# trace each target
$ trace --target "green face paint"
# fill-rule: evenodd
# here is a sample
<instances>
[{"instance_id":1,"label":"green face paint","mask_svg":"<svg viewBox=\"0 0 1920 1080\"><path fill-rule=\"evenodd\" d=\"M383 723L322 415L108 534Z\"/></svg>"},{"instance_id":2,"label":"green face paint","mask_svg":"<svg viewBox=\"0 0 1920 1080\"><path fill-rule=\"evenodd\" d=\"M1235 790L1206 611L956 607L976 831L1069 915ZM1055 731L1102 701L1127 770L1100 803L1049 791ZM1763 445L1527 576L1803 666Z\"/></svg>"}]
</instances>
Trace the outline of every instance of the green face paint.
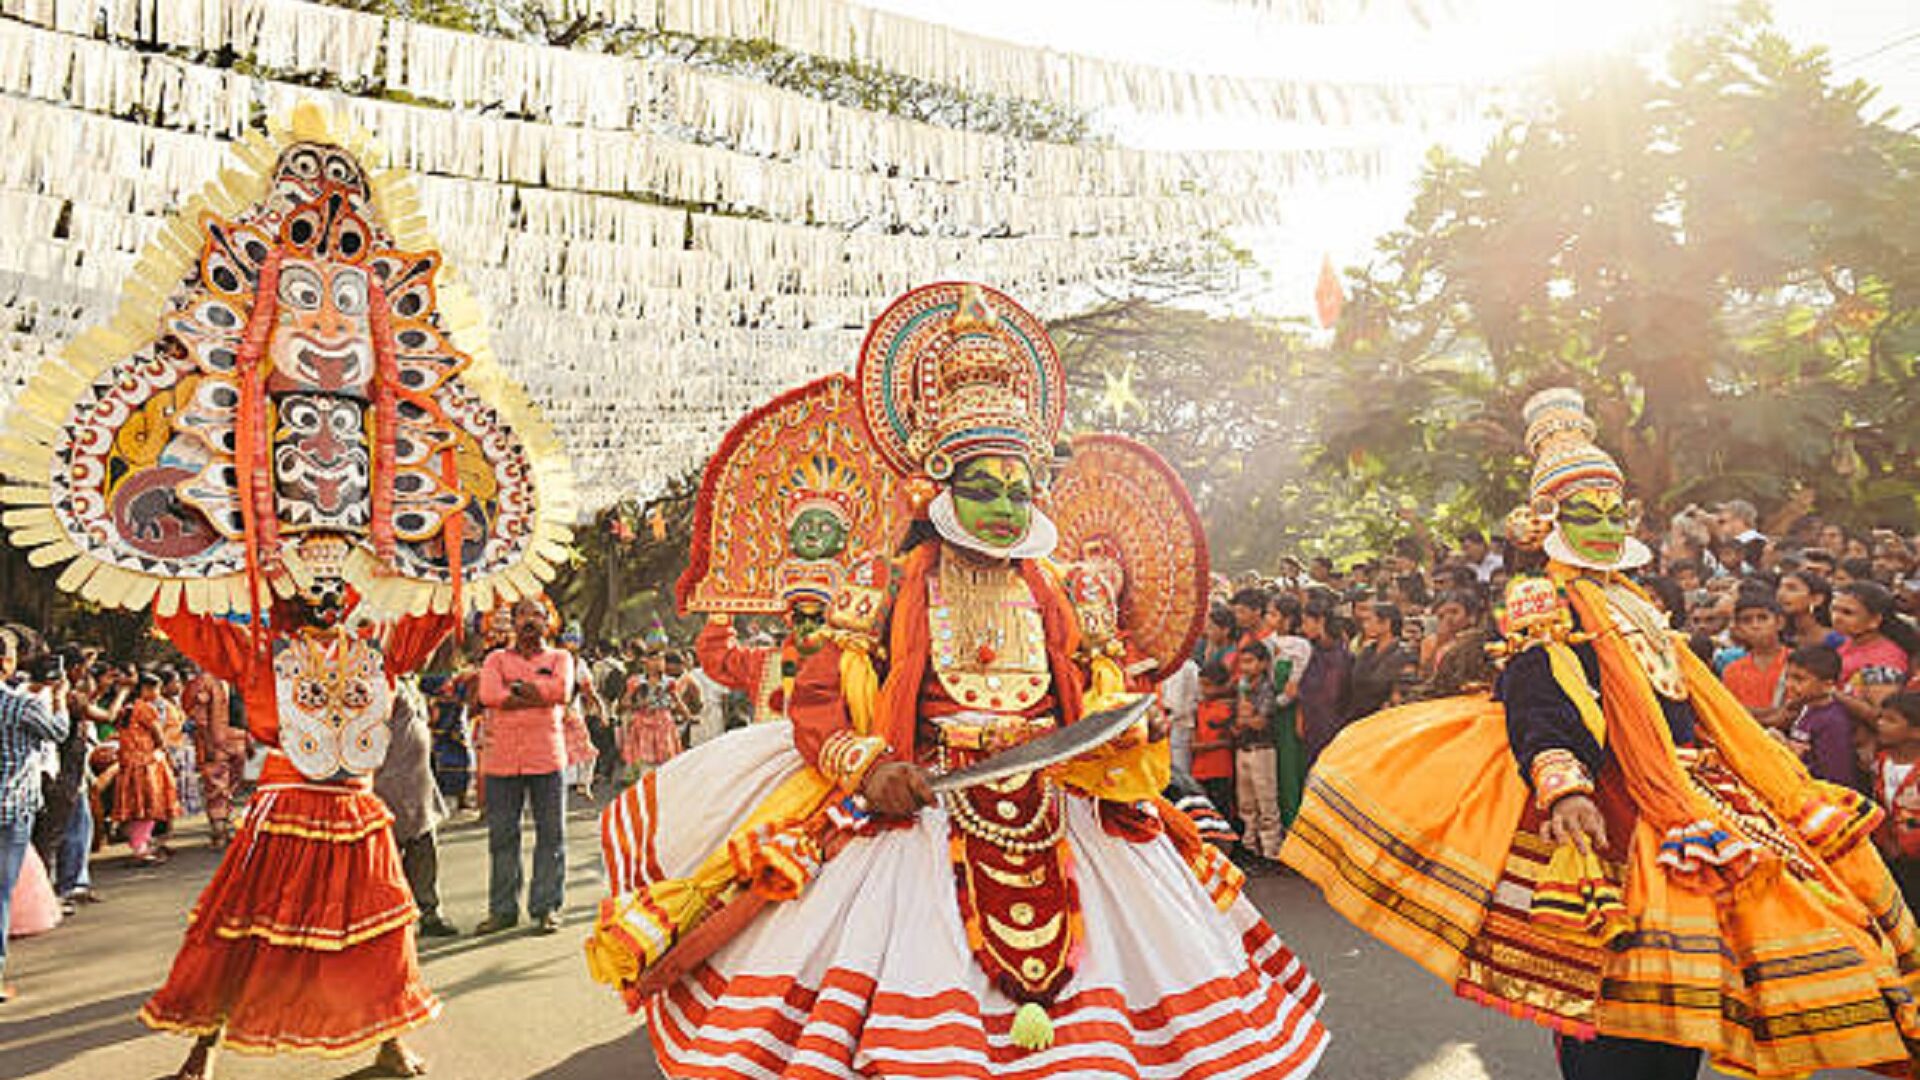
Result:
<instances>
[{"instance_id":1,"label":"green face paint","mask_svg":"<svg viewBox=\"0 0 1920 1080\"><path fill-rule=\"evenodd\" d=\"M848 532L846 522L827 509L816 507L803 511L792 524L789 533L789 550L796 558L813 560L837 557L845 548Z\"/></svg>"},{"instance_id":2,"label":"green face paint","mask_svg":"<svg viewBox=\"0 0 1920 1080\"><path fill-rule=\"evenodd\" d=\"M966 461L956 470L951 489L956 518L967 534L992 548L1011 548L1025 538L1031 523L1033 494L1031 473L1025 462L1015 457L987 456Z\"/></svg>"},{"instance_id":3,"label":"green face paint","mask_svg":"<svg viewBox=\"0 0 1920 1080\"><path fill-rule=\"evenodd\" d=\"M1622 558L1630 525L1630 511L1616 491L1582 491L1568 497L1559 509L1556 524L1569 549L1582 560L1600 567L1612 566Z\"/></svg>"}]
</instances>

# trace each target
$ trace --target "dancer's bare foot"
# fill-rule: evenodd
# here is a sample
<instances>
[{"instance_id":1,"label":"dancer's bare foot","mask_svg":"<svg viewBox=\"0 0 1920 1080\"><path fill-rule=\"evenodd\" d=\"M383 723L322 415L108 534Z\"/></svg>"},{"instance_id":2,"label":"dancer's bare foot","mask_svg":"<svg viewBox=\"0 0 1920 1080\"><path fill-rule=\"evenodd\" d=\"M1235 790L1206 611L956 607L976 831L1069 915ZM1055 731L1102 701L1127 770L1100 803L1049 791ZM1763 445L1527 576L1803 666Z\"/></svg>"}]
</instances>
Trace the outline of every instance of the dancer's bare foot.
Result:
<instances>
[{"instance_id":1,"label":"dancer's bare foot","mask_svg":"<svg viewBox=\"0 0 1920 1080\"><path fill-rule=\"evenodd\" d=\"M385 1075L400 1077L415 1077L424 1075L427 1070L426 1062L406 1047L397 1037L382 1043L374 1061L374 1069Z\"/></svg>"},{"instance_id":2,"label":"dancer's bare foot","mask_svg":"<svg viewBox=\"0 0 1920 1080\"><path fill-rule=\"evenodd\" d=\"M211 1080L216 1036L202 1036L194 1045L187 1058L175 1076L175 1080Z\"/></svg>"}]
</instances>

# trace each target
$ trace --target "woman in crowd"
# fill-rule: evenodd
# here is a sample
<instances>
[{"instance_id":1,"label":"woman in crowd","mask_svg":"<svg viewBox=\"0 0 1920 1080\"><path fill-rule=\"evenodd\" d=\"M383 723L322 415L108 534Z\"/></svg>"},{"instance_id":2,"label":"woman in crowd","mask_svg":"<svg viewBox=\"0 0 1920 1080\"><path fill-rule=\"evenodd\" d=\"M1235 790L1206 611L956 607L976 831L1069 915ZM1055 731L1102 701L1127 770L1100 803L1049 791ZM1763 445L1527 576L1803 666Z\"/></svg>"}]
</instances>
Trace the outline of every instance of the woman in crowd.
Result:
<instances>
[{"instance_id":1,"label":"woman in crowd","mask_svg":"<svg viewBox=\"0 0 1920 1080\"><path fill-rule=\"evenodd\" d=\"M1832 630L1830 609L1834 590L1825 577L1812 569L1800 568L1781 575L1776 591L1776 598L1786 622L1782 641L1790 648L1811 645L1824 645L1837 648L1842 638Z\"/></svg>"},{"instance_id":2,"label":"woman in crowd","mask_svg":"<svg viewBox=\"0 0 1920 1080\"><path fill-rule=\"evenodd\" d=\"M674 706L674 680L667 674L666 653L663 644L650 643L643 661L643 670L630 679L622 704L622 711L627 718L623 739L623 755L630 767L643 771L668 761L681 752L682 744Z\"/></svg>"},{"instance_id":3,"label":"woman in crowd","mask_svg":"<svg viewBox=\"0 0 1920 1080\"><path fill-rule=\"evenodd\" d=\"M114 820L123 823L136 860L146 865L164 861L171 854L165 846L151 840L157 827L172 820L181 813L175 776L166 752L161 679L150 671L138 675L137 694L119 734L118 775L113 812Z\"/></svg>"},{"instance_id":4,"label":"woman in crowd","mask_svg":"<svg viewBox=\"0 0 1920 1080\"><path fill-rule=\"evenodd\" d=\"M1301 632L1312 644L1313 654L1301 683L1299 693L1301 727L1310 765L1341 730L1347 715L1346 708L1354 657L1348 650L1335 613L1332 597L1323 593L1314 593L1305 602L1302 609Z\"/></svg>"},{"instance_id":5,"label":"woman in crowd","mask_svg":"<svg viewBox=\"0 0 1920 1080\"><path fill-rule=\"evenodd\" d=\"M1358 605L1359 642L1353 658L1349 692L1345 710L1345 719L1350 722L1396 704L1403 673L1408 664L1408 656L1400 641L1405 623L1400 608L1392 603L1376 602Z\"/></svg>"}]
</instances>

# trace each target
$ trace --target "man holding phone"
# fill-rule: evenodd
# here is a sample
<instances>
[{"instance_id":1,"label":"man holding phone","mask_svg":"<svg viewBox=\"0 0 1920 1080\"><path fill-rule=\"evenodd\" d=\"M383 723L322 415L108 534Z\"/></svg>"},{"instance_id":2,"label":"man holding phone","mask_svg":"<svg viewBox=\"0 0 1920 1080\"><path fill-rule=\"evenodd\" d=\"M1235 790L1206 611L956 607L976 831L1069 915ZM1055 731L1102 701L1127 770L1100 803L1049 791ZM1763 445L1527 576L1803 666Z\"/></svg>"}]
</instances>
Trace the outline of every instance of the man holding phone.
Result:
<instances>
[{"instance_id":1,"label":"man holding phone","mask_svg":"<svg viewBox=\"0 0 1920 1080\"><path fill-rule=\"evenodd\" d=\"M0 629L0 1003L11 999L15 992L5 981L6 929L11 919L14 888L33 837L34 822L42 803L42 750L65 739L68 728L65 669L58 656L43 657L34 667L24 688L11 685L17 668L17 643L12 635Z\"/></svg>"},{"instance_id":2,"label":"man holding phone","mask_svg":"<svg viewBox=\"0 0 1920 1080\"><path fill-rule=\"evenodd\" d=\"M488 935L518 925L522 871L520 856L522 807L530 803L535 827L535 844L527 909L541 934L557 933L564 899L564 769L566 761L563 710L573 693L573 658L568 651L547 645L555 618L540 596L517 600L511 611L513 643L490 653L482 664L479 699L488 712L483 729L487 746L482 757L490 857L489 915L475 928L475 935Z\"/></svg>"}]
</instances>

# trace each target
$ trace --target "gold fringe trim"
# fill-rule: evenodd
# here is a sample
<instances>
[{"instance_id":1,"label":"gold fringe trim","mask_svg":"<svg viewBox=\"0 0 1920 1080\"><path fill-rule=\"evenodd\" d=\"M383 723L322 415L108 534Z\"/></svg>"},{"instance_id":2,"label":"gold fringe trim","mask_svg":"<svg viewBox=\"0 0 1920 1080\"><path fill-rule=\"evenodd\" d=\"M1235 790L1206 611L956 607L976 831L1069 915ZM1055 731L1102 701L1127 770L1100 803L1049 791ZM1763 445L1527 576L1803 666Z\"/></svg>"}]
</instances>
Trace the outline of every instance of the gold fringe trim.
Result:
<instances>
[{"instance_id":1,"label":"gold fringe trim","mask_svg":"<svg viewBox=\"0 0 1920 1080\"><path fill-rule=\"evenodd\" d=\"M330 953L339 952L404 928L417 917L417 910L410 903L403 908L382 916L376 921L360 929L338 936L309 930L293 932L283 928L264 926L233 927L223 925L212 928L213 935L227 941L236 941L253 938L277 947Z\"/></svg>"},{"instance_id":2,"label":"gold fringe trim","mask_svg":"<svg viewBox=\"0 0 1920 1080\"><path fill-rule=\"evenodd\" d=\"M269 820L252 825L252 831L328 843L342 844L353 843L388 829L390 825L384 821L371 823L349 830L331 830L323 828L312 828L295 824L287 824Z\"/></svg>"},{"instance_id":3,"label":"gold fringe trim","mask_svg":"<svg viewBox=\"0 0 1920 1080\"><path fill-rule=\"evenodd\" d=\"M438 998L430 998L425 1007L395 1021L374 1025L346 1037L350 1041L342 1043L318 1043L282 1038L266 1043L245 1042L221 1038L218 1048L249 1056L264 1056L294 1054L336 1059L357 1055L385 1042L421 1028L439 1016L442 1006ZM223 1030L224 1023L197 1024L171 1020L154 1014L150 1003L142 1007L139 1018L149 1028L198 1038Z\"/></svg>"}]
</instances>

